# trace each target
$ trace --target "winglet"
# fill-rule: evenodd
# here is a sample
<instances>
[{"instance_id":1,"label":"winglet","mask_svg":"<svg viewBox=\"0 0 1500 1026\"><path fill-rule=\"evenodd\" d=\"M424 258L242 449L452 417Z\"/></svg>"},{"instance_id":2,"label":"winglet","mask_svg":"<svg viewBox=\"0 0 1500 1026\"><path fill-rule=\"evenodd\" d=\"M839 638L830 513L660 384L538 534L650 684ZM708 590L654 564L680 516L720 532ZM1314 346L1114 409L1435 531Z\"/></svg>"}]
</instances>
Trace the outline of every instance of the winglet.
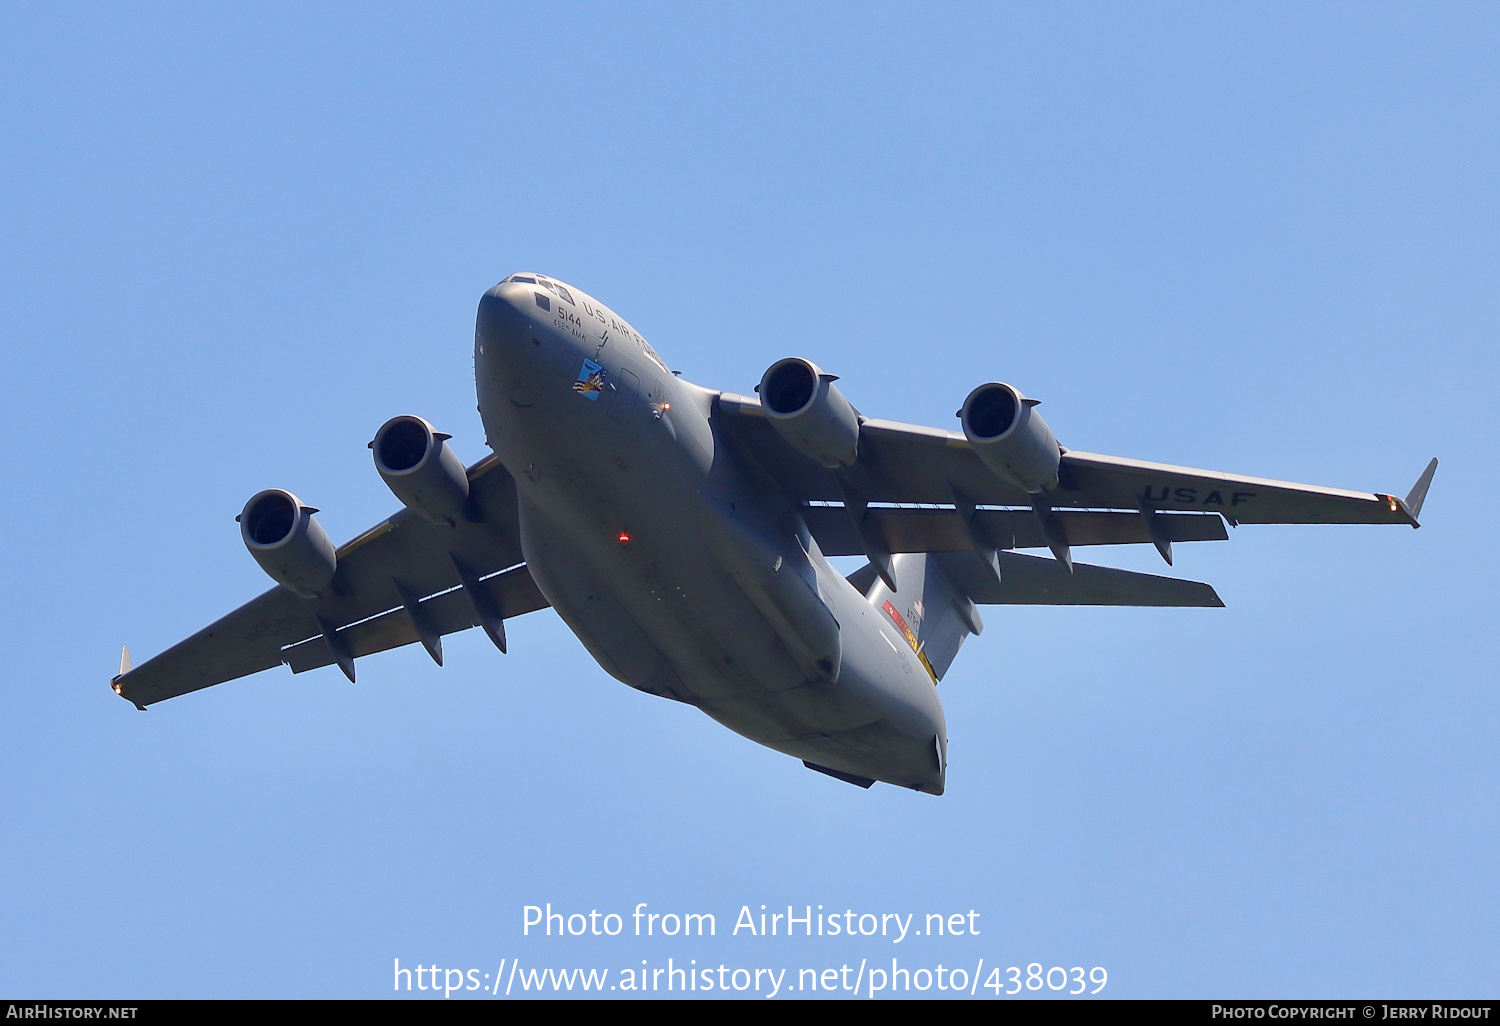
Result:
<instances>
[{"instance_id":1,"label":"winglet","mask_svg":"<svg viewBox=\"0 0 1500 1026\"><path fill-rule=\"evenodd\" d=\"M122 646L119 673L111 679L111 688L118 695L124 697L120 680L132 670L132 662L128 647ZM146 707L133 699L128 699L140 711L146 711Z\"/></svg>"},{"instance_id":2,"label":"winglet","mask_svg":"<svg viewBox=\"0 0 1500 1026\"><path fill-rule=\"evenodd\" d=\"M1419 478L1405 499L1403 504L1413 521L1413 527L1420 526L1417 522L1429 488L1438 465L1438 459L1434 457Z\"/></svg>"}]
</instances>

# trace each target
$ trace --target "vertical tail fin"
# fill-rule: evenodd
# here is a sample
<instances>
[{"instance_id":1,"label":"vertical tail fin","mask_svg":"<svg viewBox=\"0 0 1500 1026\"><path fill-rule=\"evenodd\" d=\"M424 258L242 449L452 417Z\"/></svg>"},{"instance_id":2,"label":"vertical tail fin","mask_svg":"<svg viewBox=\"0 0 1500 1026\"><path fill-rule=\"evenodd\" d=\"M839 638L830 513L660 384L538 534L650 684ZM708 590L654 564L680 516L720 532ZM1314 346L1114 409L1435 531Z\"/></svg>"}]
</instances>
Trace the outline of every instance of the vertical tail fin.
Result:
<instances>
[{"instance_id":1,"label":"vertical tail fin","mask_svg":"<svg viewBox=\"0 0 1500 1026\"><path fill-rule=\"evenodd\" d=\"M876 575L865 591L868 601L889 618L917 652L932 674L935 682L943 677L967 635L981 633L983 626L978 609L965 593L948 582L937 560L924 553L898 553L893 556L895 576L900 588L895 591Z\"/></svg>"}]
</instances>

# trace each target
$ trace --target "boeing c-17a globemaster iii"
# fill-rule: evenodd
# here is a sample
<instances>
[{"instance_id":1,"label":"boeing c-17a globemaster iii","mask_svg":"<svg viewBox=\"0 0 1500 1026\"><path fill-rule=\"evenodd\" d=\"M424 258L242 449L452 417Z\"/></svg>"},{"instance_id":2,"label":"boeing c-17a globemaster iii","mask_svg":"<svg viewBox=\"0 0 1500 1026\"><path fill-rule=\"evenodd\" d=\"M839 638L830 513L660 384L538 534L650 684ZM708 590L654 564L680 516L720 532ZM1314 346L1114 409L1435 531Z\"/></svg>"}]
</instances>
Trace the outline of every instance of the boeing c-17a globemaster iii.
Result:
<instances>
[{"instance_id":1,"label":"boeing c-17a globemaster iii","mask_svg":"<svg viewBox=\"0 0 1500 1026\"><path fill-rule=\"evenodd\" d=\"M570 284L523 272L494 285L479 301L474 353L479 410L491 455L466 469L437 430L416 415L387 420L371 443L376 469L404 506L400 512L336 549L300 498L276 488L253 495L238 518L243 542L277 586L133 670L126 652L112 688L139 708L285 663L295 673L335 664L353 681L358 657L417 642L441 665L443 635L478 626L504 653L506 619L551 606L609 675L642 691L695 706L732 730L843 781L868 788L876 780L941 795L947 766L947 730L937 687L967 636L983 630L979 604L1222 606L1209 584L1075 563L1076 547L1151 543L1170 566L1175 543L1227 539L1226 523L1399 523L1414 527L1438 461L1432 460L1407 497L1307 486L1065 450L1030 399L1008 383L980 383L961 404L959 432L866 418L835 386L836 377L803 358L779 359L763 374L755 399L681 381L630 323ZM827 559L863 555L867 565L845 578Z\"/></svg>"}]
</instances>

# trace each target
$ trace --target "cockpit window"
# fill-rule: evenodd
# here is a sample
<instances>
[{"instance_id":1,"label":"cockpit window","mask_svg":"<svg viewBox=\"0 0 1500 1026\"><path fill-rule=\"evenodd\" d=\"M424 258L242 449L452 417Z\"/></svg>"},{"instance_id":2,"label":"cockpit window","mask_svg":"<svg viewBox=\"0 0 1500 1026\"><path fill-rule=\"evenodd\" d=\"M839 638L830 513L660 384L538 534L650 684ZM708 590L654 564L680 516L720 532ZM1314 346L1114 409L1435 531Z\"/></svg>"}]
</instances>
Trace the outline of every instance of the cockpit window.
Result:
<instances>
[{"instance_id":1,"label":"cockpit window","mask_svg":"<svg viewBox=\"0 0 1500 1026\"><path fill-rule=\"evenodd\" d=\"M514 275L508 280L513 282L533 284L537 284L536 279L535 278L518 275Z\"/></svg>"},{"instance_id":2,"label":"cockpit window","mask_svg":"<svg viewBox=\"0 0 1500 1026\"><path fill-rule=\"evenodd\" d=\"M547 289L555 295L572 305L577 305L567 289L560 284L539 275L534 278L517 276L510 280L515 281L523 281L539 285Z\"/></svg>"}]
</instances>

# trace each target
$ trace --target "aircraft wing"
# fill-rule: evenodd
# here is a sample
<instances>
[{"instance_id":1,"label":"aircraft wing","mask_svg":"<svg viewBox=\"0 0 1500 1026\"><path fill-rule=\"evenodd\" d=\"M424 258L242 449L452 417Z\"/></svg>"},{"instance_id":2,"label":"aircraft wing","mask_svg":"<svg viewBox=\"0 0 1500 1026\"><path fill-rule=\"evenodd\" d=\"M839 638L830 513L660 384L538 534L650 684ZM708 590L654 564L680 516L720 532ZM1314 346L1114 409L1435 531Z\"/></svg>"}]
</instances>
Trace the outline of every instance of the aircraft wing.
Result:
<instances>
[{"instance_id":1,"label":"aircraft wing","mask_svg":"<svg viewBox=\"0 0 1500 1026\"><path fill-rule=\"evenodd\" d=\"M1414 527L1437 461L1432 462L1405 500L1391 494L1343 490L1222 473L1076 451L1063 452L1057 488L1045 494L1068 534L1067 544L1096 544L1152 540L1143 525L1134 535L1117 523L1111 533L1107 518L1064 516L1066 507L1138 513L1143 505L1155 511L1221 515L1232 523L1406 524ZM717 397L721 424L790 495L802 503L843 502L850 490L869 503L953 506L955 487L976 505L1031 508L1031 496L990 471L979 459L962 433L875 419L861 419L857 463L839 476L797 452L769 425L757 399L725 393ZM1220 537L1205 525L1190 525L1176 517L1171 528L1192 534L1174 540ZM959 547L943 541L938 517L931 519L936 533L927 551ZM896 545L922 544L909 533L888 539ZM1011 547L1046 544L1038 540L1024 541L1019 531ZM890 551L921 551L892 547Z\"/></svg>"},{"instance_id":2,"label":"aircraft wing","mask_svg":"<svg viewBox=\"0 0 1500 1026\"><path fill-rule=\"evenodd\" d=\"M475 516L452 527L438 526L405 509L338 548L335 582L328 597L306 601L279 584L161 654L115 678L114 690L140 707L286 663L295 673L337 662L353 680L353 660L359 656L419 641L441 663L441 635L481 625L504 650L503 619L548 606L521 561L514 480L493 455L467 469Z\"/></svg>"}]
</instances>

